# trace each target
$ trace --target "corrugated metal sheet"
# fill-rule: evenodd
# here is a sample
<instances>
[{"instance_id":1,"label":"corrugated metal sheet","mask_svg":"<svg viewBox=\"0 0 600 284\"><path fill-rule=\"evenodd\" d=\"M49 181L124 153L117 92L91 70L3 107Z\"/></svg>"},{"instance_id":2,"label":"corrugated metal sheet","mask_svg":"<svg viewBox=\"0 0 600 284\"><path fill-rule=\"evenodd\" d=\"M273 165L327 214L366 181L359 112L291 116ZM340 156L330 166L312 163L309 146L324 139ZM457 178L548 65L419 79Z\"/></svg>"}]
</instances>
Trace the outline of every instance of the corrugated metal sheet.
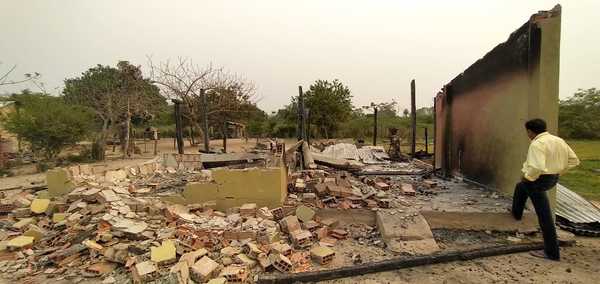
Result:
<instances>
[{"instance_id":1,"label":"corrugated metal sheet","mask_svg":"<svg viewBox=\"0 0 600 284\"><path fill-rule=\"evenodd\" d=\"M562 185L558 184L557 187L557 205L556 214L574 223L589 223L600 222L600 210L582 197Z\"/></svg>"}]
</instances>

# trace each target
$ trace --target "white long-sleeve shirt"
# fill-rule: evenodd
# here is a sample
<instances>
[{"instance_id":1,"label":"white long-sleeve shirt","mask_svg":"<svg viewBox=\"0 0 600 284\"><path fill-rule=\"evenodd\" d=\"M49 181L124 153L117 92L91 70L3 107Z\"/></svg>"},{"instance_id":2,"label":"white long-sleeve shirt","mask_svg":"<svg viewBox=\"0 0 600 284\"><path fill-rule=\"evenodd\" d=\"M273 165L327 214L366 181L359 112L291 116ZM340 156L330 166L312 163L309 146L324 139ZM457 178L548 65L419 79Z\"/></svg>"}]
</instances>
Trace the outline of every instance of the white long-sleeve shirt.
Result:
<instances>
[{"instance_id":1,"label":"white long-sleeve shirt","mask_svg":"<svg viewBox=\"0 0 600 284\"><path fill-rule=\"evenodd\" d=\"M539 134L531 141L528 152L526 161L523 164L522 172L527 180L533 181L543 174L562 174L568 170L580 164L580 161L574 152L564 140L547 132L544 132Z\"/></svg>"}]
</instances>

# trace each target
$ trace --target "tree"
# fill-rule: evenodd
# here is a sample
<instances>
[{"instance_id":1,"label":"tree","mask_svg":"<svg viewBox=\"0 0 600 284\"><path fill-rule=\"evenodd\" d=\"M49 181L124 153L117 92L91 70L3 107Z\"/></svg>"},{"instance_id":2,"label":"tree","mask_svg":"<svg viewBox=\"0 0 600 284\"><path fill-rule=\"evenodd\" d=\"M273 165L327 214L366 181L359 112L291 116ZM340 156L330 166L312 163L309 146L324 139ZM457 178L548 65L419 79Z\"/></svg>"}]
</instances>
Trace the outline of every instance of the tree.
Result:
<instances>
[{"instance_id":1,"label":"tree","mask_svg":"<svg viewBox=\"0 0 600 284\"><path fill-rule=\"evenodd\" d=\"M410 113L410 111L409 110L405 108L403 112L404 117L408 117Z\"/></svg>"},{"instance_id":2,"label":"tree","mask_svg":"<svg viewBox=\"0 0 600 284\"><path fill-rule=\"evenodd\" d=\"M351 101L352 96L348 87L344 86L341 82L336 79L330 82L325 80L318 80L314 82L304 94L305 106L310 109L310 123L318 127L322 137L328 138L334 136L340 124L349 118L353 109ZM296 101L297 97L293 99Z\"/></svg>"},{"instance_id":3,"label":"tree","mask_svg":"<svg viewBox=\"0 0 600 284\"><path fill-rule=\"evenodd\" d=\"M41 74L36 72L32 74L33 73L27 73L23 74L23 78L22 78L15 80L10 79L11 75L16 69L17 65L13 65L13 66L4 71L0 71L0 86L5 85L12 85L19 84L27 82L32 82L37 86L41 88L39 84L36 80L40 78ZM0 67L2 64L2 62L0 62Z\"/></svg>"},{"instance_id":4,"label":"tree","mask_svg":"<svg viewBox=\"0 0 600 284\"><path fill-rule=\"evenodd\" d=\"M580 89L571 97L565 100L560 101L559 106L559 135L569 138L590 139L596 139L600 138L600 90L595 88L588 89Z\"/></svg>"},{"instance_id":5,"label":"tree","mask_svg":"<svg viewBox=\"0 0 600 284\"><path fill-rule=\"evenodd\" d=\"M148 58L152 81L159 87L165 97L182 101L184 106L183 115L199 133L204 133L200 123L204 120L204 112L206 111L209 121L209 125L215 129L220 129L224 131L224 122L242 119L253 109L251 100L254 95L255 89L253 83L238 75L223 71L223 68L215 68L211 65L201 67L195 64L189 59L180 58L175 62L167 61L156 65ZM201 90L205 90L206 100L206 106L202 97Z\"/></svg>"},{"instance_id":6,"label":"tree","mask_svg":"<svg viewBox=\"0 0 600 284\"><path fill-rule=\"evenodd\" d=\"M121 124L124 135L120 135L125 156L128 152L129 124L132 116L143 114L148 116L166 104L164 98L160 96L158 88L151 83L149 79L143 78L139 66L134 66L126 61L120 61L116 68L109 66L98 65L89 69L79 77L66 79L63 92L67 102L89 107L93 110L101 125L99 134L95 138L95 158L103 160L106 141L116 126Z\"/></svg>"},{"instance_id":7,"label":"tree","mask_svg":"<svg viewBox=\"0 0 600 284\"><path fill-rule=\"evenodd\" d=\"M79 106L69 105L65 103L62 97L54 97L37 93L25 92L18 94L14 94L10 97L19 107L19 111L12 112L8 114L5 122L6 129L28 142L33 153L37 156L42 156L48 160L55 158L66 146L73 145L81 140L89 134L91 129L91 121L93 121L93 114L86 108Z\"/></svg>"}]
</instances>

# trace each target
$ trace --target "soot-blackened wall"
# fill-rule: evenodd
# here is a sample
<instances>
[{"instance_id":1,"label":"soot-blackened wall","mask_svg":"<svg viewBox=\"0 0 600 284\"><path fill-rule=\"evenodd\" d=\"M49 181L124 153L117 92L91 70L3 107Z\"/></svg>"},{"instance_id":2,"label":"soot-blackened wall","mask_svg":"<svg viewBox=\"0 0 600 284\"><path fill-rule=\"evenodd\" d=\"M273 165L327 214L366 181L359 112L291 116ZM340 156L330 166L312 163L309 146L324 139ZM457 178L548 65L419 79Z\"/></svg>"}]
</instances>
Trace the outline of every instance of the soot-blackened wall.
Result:
<instances>
[{"instance_id":1,"label":"soot-blackened wall","mask_svg":"<svg viewBox=\"0 0 600 284\"><path fill-rule=\"evenodd\" d=\"M539 117L545 119L548 123L550 132L556 133L558 114L558 99L561 8L557 5L554 9L533 14L529 21L512 33L506 42L500 44L446 85L435 98L436 131L435 164L442 174L460 176L507 193L512 192L515 183L519 180L522 163L525 157L529 141L524 130L524 123L529 119Z\"/></svg>"}]
</instances>

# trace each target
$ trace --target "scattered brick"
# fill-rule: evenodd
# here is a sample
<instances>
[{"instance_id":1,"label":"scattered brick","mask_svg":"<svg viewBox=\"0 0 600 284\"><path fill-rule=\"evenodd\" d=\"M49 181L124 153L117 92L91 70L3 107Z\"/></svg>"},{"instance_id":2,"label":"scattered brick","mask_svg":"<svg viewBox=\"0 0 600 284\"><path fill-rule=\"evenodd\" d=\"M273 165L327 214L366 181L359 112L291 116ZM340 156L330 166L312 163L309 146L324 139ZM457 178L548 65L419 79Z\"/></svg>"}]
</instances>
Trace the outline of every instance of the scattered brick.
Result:
<instances>
[{"instance_id":1,"label":"scattered brick","mask_svg":"<svg viewBox=\"0 0 600 284\"><path fill-rule=\"evenodd\" d=\"M416 192L413 187L412 184L409 184L403 183L401 186L402 193L405 195L412 196L416 195Z\"/></svg>"},{"instance_id":2,"label":"scattered brick","mask_svg":"<svg viewBox=\"0 0 600 284\"><path fill-rule=\"evenodd\" d=\"M219 264L210 258L206 256L204 256L194 264L191 268L191 279L198 283L202 283L207 281L211 278L215 277L218 270Z\"/></svg>"},{"instance_id":3,"label":"scattered brick","mask_svg":"<svg viewBox=\"0 0 600 284\"><path fill-rule=\"evenodd\" d=\"M248 276L248 273L246 269L242 266L230 265L231 266L226 266L221 272L218 276L226 278L228 283L231 282L245 282Z\"/></svg>"},{"instance_id":4,"label":"scattered brick","mask_svg":"<svg viewBox=\"0 0 600 284\"><path fill-rule=\"evenodd\" d=\"M288 273L292 271L293 267L292 262L285 256L281 254L271 254L269 257L272 264L277 270L284 273Z\"/></svg>"},{"instance_id":5,"label":"scattered brick","mask_svg":"<svg viewBox=\"0 0 600 284\"><path fill-rule=\"evenodd\" d=\"M293 216L288 216L282 219L281 218L280 224L282 231L286 233L291 233L293 232L301 229L301 227L297 217L292 215Z\"/></svg>"},{"instance_id":6,"label":"scattered brick","mask_svg":"<svg viewBox=\"0 0 600 284\"><path fill-rule=\"evenodd\" d=\"M330 263L334 260L335 252L331 249L327 247L317 246L310 250L311 256L311 258L321 265L325 265Z\"/></svg>"},{"instance_id":7,"label":"scattered brick","mask_svg":"<svg viewBox=\"0 0 600 284\"><path fill-rule=\"evenodd\" d=\"M348 232L344 230L340 229L334 229L330 231L330 235L335 238L338 239L346 239L348 235Z\"/></svg>"}]
</instances>

